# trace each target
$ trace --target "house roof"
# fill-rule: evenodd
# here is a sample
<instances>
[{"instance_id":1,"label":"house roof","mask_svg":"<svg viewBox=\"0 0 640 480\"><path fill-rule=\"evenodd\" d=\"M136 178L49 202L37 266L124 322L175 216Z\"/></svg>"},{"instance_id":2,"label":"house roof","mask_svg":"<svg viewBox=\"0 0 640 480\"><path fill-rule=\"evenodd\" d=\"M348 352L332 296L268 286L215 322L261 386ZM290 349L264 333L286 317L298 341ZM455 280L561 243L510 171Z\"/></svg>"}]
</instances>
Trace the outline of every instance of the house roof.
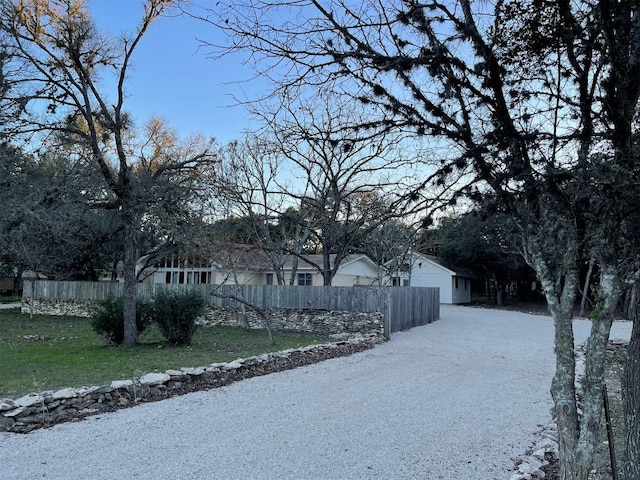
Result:
<instances>
[{"instance_id":1,"label":"house roof","mask_svg":"<svg viewBox=\"0 0 640 480\"><path fill-rule=\"evenodd\" d=\"M185 269L204 269L221 272L252 272L256 274L275 273L274 264L282 263L285 275L289 275L293 271L294 259L298 261L297 270L301 273L320 273L323 263L323 256L319 254L312 254L299 256L289 255L279 255L274 251L271 259L270 252L252 245L218 242L206 242L188 252L170 255L155 265L153 269L149 269L147 276L158 270L175 271ZM342 271L343 267L356 262L364 262L372 269L377 269L377 265L370 258L363 254L349 254L342 260L337 273L354 274ZM330 255L331 266L333 267L336 255Z\"/></svg>"},{"instance_id":2,"label":"house roof","mask_svg":"<svg viewBox=\"0 0 640 480\"><path fill-rule=\"evenodd\" d=\"M470 270L459 267L448 262L443 261L434 256L425 254L418 252L413 252L411 255L414 260L418 257L435 264L439 267L449 271L452 274L456 276L470 278L475 278L475 275ZM384 265L388 265L392 263L391 260Z\"/></svg>"},{"instance_id":3,"label":"house roof","mask_svg":"<svg viewBox=\"0 0 640 480\"><path fill-rule=\"evenodd\" d=\"M241 269L255 271L272 271L274 262L269 258L269 253L261 248L250 245L223 243L210 243L205 248L206 252L200 252L207 256L212 267L218 269ZM297 270L317 271L323 264L323 254L304 254L299 256L293 255L284 255L276 260L282 261L284 270L292 270L297 259ZM348 254L341 262L340 267L362 260L375 267L376 263L363 254ZM335 253L330 255L330 261L333 266L336 257Z\"/></svg>"},{"instance_id":4,"label":"house roof","mask_svg":"<svg viewBox=\"0 0 640 480\"><path fill-rule=\"evenodd\" d=\"M212 266L217 269L233 269L256 270L264 270L270 263L268 258L263 250L250 245L232 244L218 244L213 245L206 253Z\"/></svg>"},{"instance_id":5,"label":"house roof","mask_svg":"<svg viewBox=\"0 0 640 480\"><path fill-rule=\"evenodd\" d=\"M323 254L307 254L298 257L298 269L304 270L308 269L317 270L316 265L321 267L323 263ZM340 266L344 266L348 264L359 260L363 260L375 266L375 263L364 254L349 254L341 262ZM284 269L292 269L296 258L294 255L287 255L283 259L284 261L283 265ZM330 254L330 260L332 266L335 260L336 254Z\"/></svg>"},{"instance_id":6,"label":"house roof","mask_svg":"<svg viewBox=\"0 0 640 480\"><path fill-rule=\"evenodd\" d=\"M450 271L457 276L461 277L474 278L476 277L470 270L463 268L459 267L448 262L445 262L438 258L434 256L424 254L416 253L429 261L433 262Z\"/></svg>"}]
</instances>

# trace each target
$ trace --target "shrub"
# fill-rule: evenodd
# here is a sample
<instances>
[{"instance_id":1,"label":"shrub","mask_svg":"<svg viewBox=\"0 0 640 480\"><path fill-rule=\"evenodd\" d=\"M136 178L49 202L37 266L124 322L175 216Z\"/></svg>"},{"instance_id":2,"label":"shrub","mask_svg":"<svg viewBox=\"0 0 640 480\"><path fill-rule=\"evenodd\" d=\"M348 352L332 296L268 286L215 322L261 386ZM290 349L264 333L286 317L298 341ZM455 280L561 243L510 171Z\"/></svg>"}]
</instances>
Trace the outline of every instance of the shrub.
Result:
<instances>
[{"instance_id":1,"label":"shrub","mask_svg":"<svg viewBox=\"0 0 640 480\"><path fill-rule=\"evenodd\" d=\"M181 292L172 292L164 289L156 292L153 297L153 318L166 340L173 345L190 345L197 326L195 322L198 316L204 313L206 303L204 298L200 293L193 291Z\"/></svg>"},{"instance_id":2,"label":"shrub","mask_svg":"<svg viewBox=\"0 0 640 480\"><path fill-rule=\"evenodd\" d=\"M94 331L100 335L104 336L107 340L115 344L122 344L124 339L124 302L122 297L109 296L106 300L97 303L92 309L91 314L92 320L91 324ZM136 307L136 326L138 334L142 333L151 323L151 305L147 302L139 300Z\"/></svg>"}]
</instances>

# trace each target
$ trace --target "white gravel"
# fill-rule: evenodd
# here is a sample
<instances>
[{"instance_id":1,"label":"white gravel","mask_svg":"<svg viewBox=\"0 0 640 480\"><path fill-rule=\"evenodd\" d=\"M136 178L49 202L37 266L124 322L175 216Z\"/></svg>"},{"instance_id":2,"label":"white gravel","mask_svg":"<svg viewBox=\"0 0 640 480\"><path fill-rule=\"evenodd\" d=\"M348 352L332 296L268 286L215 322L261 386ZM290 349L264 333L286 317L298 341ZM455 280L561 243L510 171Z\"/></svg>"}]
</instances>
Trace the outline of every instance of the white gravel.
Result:
<instances>
[{"instance_id":1,"label":"white gravel","mask_svg":"<svg viewBox=\"0 0 640 480\"><path fill-rule=\"evenodd\" d=\"M474 308L443 306L439 322L393 335L392 341L366 352L276 374L251 379L223 388L198 392L21 435L0 434L0 478L5 479L284 479L438 479L505 480L515 458L527 449L538 426L550 422L550 382L553 371L553 325L550 317ZM612 337L628 339L631 323L616 324ZM583 341L588 332L588 322L577 321L576 336Z\"/></svg>"}]
</instances>

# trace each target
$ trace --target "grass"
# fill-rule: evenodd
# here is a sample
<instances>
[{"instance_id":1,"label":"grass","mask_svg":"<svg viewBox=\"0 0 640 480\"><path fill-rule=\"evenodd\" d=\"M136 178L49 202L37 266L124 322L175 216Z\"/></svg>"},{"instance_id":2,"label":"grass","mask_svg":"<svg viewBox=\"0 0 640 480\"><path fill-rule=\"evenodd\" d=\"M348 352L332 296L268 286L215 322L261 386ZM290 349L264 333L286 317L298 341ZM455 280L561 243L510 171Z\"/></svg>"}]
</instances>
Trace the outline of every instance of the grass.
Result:
<instances>
[{"instance_id":1,"label":"grass","mask_svg":"<svg viewBox=\"0 0 640 480\"><path fill-rule=\"evenodd\" d=\"M9 303L20 302L22 299L22 297L20 296L0 296L0 303Z\"/></svg>"},{"instance_id":2,"label":"grass","mask_svg":"<svg viewBox=\"0 0 640 480\"><path fill-rule=\"evenodd\" d=\"M19 309L0 310L0 397L17 398L27 393L64 388L110 384L112 380L135 379L146 373L189 367L205 366L215 362L224 362L268 352L326 342L328 338L320 334L292 332L277 332L275 345L271 344L266 332L232 327L202 327L197 330L190 347L171 347L165 341L156 326L139 337L140 344L136 346L110 346L90 328L90 319L64 316L34 315L32 320L28 315L20 314Z\"/></svg>"}]
</instances>

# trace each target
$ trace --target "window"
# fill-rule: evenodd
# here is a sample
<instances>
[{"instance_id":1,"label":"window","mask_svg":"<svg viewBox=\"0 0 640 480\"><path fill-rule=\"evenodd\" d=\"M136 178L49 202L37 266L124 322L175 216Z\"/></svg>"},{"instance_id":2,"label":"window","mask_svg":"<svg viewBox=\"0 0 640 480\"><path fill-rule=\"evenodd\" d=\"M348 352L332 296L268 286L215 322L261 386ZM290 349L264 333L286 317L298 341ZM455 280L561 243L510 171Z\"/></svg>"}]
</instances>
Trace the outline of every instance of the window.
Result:
<instances>
[{"instance_id":1,"label":"window","mask_svg":"<svg viewBox=\"0 0 640 480\"><path fill-rule=\"evenodd\" d=\"M455 277L455 289L458 289L459 287L459 281L458 277Z\"/></svg>"},{"instance_id":2,"label":"window","mask_svg":"<svg viewBox=\"0 0 640 480\"><path fill-rule=\"evenodd\" d=\"M410 286L410 279L408 278L397 277L393 277L391 278L392 286Z\"/></svg>"},{"instance_id":3,"label":"window","mask_svg":"<svg viewBox=\"0 0 640 480\"><path fill-rule=\"evenodd\" d=\"M301 286L311 286L312 284L312 274L310 273L299 273L298 276L298 285Z\"/></svg>"},{"instance_id":4,"label":"window","mask_svg":"<svg viewBox=\"0 0 640 480\"><path fill-rule=\"evenodd\" d=\"M166 272L165 281L166 284L170 284L171 282L171 272Z\"/></svg>"},{"instance_id":5,"label":"window","mask_svg":"<svg viewBox=\"0 0 640 480\"><path fill-rule=\"evenodd\" d=\"M207 280L207 273L206 271L202 271L201 273L200 271L200 282L201 284L205 284L208 283Z\"/></svg>"},{"instance_id":6,"label":"window","mask_svg":"<svg viewBox=\"0 0 640 480\"><path fill-rule=\"evenodd\" d=\"M267 273L266 276L266 285L273 285L273 273Z\"/></svg>"}]
</instances>

